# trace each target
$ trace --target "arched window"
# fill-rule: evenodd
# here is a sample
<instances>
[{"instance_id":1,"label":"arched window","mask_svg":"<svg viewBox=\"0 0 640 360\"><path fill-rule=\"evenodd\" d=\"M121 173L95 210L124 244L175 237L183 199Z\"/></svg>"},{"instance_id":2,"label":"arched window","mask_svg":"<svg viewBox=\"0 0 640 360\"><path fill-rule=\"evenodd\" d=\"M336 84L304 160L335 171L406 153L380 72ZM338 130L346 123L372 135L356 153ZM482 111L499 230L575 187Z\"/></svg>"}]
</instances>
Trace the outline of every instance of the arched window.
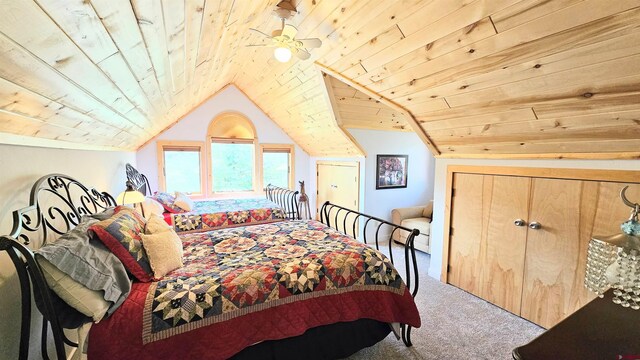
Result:
<instances>
[{"instance_id":1,"label":"arched window","mask_svg":"<svg viewBox=\"0 0 640 360\"><path fill-rule=\"evenodd\" d=\"M231 112L217 115L211 122L208 128L207 137L210 144L209 154L210 161L209 172L211 193L257 191L259 185L257 180L258 169L256 156L258 140L255 128L252 122L242 114Z\"/></svg>"}]
</instances>

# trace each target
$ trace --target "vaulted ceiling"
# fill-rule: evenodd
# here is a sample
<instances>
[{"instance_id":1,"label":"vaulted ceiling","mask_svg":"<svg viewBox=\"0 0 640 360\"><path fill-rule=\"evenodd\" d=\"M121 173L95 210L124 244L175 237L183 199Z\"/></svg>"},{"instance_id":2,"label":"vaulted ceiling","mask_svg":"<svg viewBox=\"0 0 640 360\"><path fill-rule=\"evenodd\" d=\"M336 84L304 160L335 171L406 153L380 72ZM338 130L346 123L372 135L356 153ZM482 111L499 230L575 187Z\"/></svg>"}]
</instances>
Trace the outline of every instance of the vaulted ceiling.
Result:
<instances>
[{"instance_id":1,"label":"vaulted ceiling","mask_svg":"<svg viewBox=\"0 0 640 360\"><path fill-rule=\"evenodd\" d=\"M353 108L358 104L335 86L329 98L322 71L331 74L368 98L388 106L388 115L401 114L406 129L415 130L436 155L474 157L638 157L640 153L640 0L397 0L292 0L299 13L290 21L298 27L300 37L320 37L324 44L307 61L276 62L269 48L245 47L260 41L249 27L268 32L279 27L279 20L270 13L278 1L202 0L0 0L0 133L95 146L134 150L226 85L233 82L310 154L320 156L347 156L361 153L338 123L349 122L374 129L381 122L365 114L373 107ZM332 102L348 108L332 112Z\"/></svg>"}]
</instances>

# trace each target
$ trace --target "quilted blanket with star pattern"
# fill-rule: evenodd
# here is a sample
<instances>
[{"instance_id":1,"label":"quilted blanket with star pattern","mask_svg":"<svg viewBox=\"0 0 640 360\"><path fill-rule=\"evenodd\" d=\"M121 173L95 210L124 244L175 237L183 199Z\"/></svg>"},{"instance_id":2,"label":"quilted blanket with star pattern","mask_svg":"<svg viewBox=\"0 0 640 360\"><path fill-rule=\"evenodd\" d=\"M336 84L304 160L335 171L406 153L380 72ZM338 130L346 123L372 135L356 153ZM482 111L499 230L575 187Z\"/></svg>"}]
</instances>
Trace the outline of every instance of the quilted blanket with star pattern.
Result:
<instances>
[{"instance_id":1,"label":"quilted blanket with star pattern","mask_svg":"<svg viewBox=\"0 0 640 360\"><path fill-rule=\"evenodd\" d=\"M184 247L184 267L172 272L160 281L152 283L134 283L131 295L111 317L92 327L89 342L89 358L105 359L124 358L146 359L160 356L167 358L189 354L189 358L224 359L257 342L296 336L313 327L363 318L420 326L419 314L410 292L394 267L384 254L316 221L288 221L276 223L181 235Z\"/></svg>"},{"instance_id":2,"label":"quilted blanket with star pattern","mask_svg":"<svg viewBox=\"0 0 640 360\"><path fill-rule=\"evenodd\" d=\"M177 233L199 232L225 228L269 223L281 221L285 219L285 212L279 205L265 198L249 198L247 199L233 199L207 200L195 201L192 211L181 213L167 213L165 218Z\"/></svg>"}]
</instances>

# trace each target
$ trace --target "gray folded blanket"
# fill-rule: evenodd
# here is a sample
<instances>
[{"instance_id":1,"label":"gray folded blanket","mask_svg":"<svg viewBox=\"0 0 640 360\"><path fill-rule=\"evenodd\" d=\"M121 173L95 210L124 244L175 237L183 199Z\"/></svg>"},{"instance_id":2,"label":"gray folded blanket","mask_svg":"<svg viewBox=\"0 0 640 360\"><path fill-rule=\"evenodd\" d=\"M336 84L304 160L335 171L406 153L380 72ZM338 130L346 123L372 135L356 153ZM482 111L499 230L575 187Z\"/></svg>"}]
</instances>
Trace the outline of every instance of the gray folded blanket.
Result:
<instances>
[{"instance_id":1,"label":"gray folded blanket","mask_svg":"<svg viewBox=\"0 0 640 360\"><path fill-rule=\"evenodd\" d=\"M87 231L90 226L109 217L109 211L104 213L82 217L81 222L74 228L52 243L46 245L36 251L36 257L41 256L76 281L84 285L89 289L97 291L103 291L105 300L112 304L106 314L110 315L121 305L128 295L131 289L131 281L124 266L118 258L104 246L102 242Z\"/></svg>"}]
</instances>

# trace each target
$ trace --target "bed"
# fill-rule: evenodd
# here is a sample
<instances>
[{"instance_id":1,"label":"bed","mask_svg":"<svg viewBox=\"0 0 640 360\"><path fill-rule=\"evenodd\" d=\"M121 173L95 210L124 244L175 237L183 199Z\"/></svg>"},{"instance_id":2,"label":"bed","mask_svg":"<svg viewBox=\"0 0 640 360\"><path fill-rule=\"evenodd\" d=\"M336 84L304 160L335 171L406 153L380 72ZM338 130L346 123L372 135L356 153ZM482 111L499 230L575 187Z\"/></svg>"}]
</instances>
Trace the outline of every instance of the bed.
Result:
<instances>
[{"instance_id":1,"label":"bed","mask_svg":"<svg viewBox=\"0 0 640 360\"><path fill-rule=\"evenodd\" d=\"M290 219L299 219L299 215L297 199L298 191L293 191L268 184L265 190L265 198L223 199L209 199L196 201L193 210L186 212L176 212L168 211L164 213L165 221L172 226L177 233L189 232L198 232L231 227L270 223ZM146 176L127 163L126 168L127 178L134 188L146 195L151 195L151 188Z\"/></svg>"},{"instance_id":2,"label":"bed","mask_svg":"<svg viewBox=\"0 0 640 360\"><path fill-rule=\"evenodd\" d=\"M299 220L232 228L180 235L184 248L184 266L158 281L143 283L134 281L129 296L111 316L92 326L89 336L88 349L90 359L134 358L138 359L192 357L207 359L294 358L338 358L347 356L386 337L391 330L389 323L399 323L400 335L407 346L411 345L411 327L420 327L420 318L413 299L418 290L417 265L413 245L414 231L335 205L327 203L322 206L321 221ZM0 237L0 250L7 251L17 270L21 285L23 306L21 330L20 359L27 359L29 349L31 285L38 308L45 318L44 329L50 324L58 358L66 357L63 343L75 345L64 336L58 310L53 306L55 295L49 289L30 248L39 246L74 227L82 215L95 214L116 205L109 194L91 189L65 175L54 174L42 178L32 187L30 207L14 211L14 226L11 235ZM410 231L404 251L406 284L393 265L393 260L347 235L346 223L331 222L340 214L365 221L365 228L371 223ZM379 247L377 236L374 244Z\"/></svg>"}]
</instances>

